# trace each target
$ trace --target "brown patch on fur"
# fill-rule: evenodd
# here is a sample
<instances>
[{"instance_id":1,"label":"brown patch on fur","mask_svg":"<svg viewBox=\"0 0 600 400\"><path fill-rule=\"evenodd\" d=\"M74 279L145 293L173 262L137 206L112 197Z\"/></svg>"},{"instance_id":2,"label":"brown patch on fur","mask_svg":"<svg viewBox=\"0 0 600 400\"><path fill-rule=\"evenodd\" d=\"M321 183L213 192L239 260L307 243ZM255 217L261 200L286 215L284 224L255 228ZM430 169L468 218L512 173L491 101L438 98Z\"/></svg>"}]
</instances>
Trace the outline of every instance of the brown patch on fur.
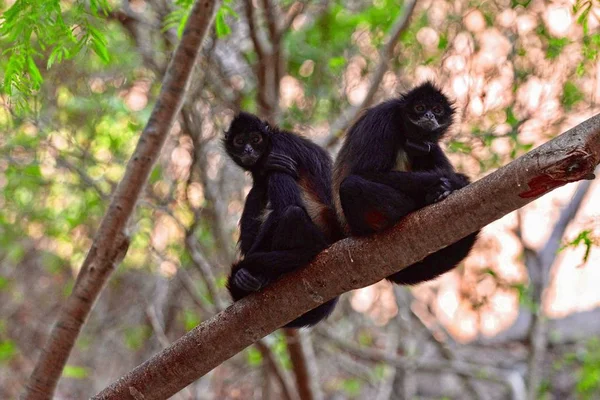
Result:
<instances>
[{"instance_id":1,"label":"brown patch on fur","mask_svg":"<svg viewBox=\"0 0 600 400\"><path fill-rule=\"evenodd\" d=\"M332 187L333 193L332 193L335 211L335 213L343 231L349 235L349 227L346 218L345 218L341 204L340 193L339 193L341 184L346 177L347 177L349 173L349 169L345 164L336 162L334 166L332 182Z\"/></svg>"},{"instance_id":2,"label":"brown patch on fur","mask_svg":"<svg viewBox=\"0 0 600 400\"><path fill-rule=\"evenodd\" d=\"M326 207L320 199L312 186L310 181L306 177L305 175L301 175L298 182L301 192L301 196L308 214L312 221L324 232L326 231L326 226L322 216L323 211Z\"/></svg>"},{"instance_id":3,"label":"brown patch on fur","mask_svg":"<svg viewBox=\"0 0 600 400\"><path fill-rule=\"evenodd\" d=\"M386 219L384 215L378 211L374 210L370 210L365 213L365 221L373 230L377 231L381 230L385 227L387 223Z\"/></svg>"}]
</instances>

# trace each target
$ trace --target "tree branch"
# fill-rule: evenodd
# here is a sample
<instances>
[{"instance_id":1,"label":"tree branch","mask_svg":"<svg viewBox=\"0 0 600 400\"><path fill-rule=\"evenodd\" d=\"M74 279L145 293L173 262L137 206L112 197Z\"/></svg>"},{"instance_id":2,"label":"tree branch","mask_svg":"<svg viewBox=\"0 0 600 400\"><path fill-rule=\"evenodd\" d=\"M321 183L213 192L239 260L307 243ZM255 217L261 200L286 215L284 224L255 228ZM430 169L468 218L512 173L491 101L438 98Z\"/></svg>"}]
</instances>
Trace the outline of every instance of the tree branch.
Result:
<instances>
[{"instance_id":1,"label":"tree branch","mask_svg":"<svg viewBox=\"0 0 600 400\"><path fill-rule=\"evenodd\" d=\"M109 276L127 252L128 241L125 229L140 194L144 186L166 138L182 106L192 71L203 40L212 23L213 17L218 6L219 0L198 0L193 7L180 43L168 67L162 88L151 116L141 135L135 151L128 164L123 179L116 189L108 209L97 232L92 246L83 264L72 292L61 311L26 388L23 399L44 399L51 398L66 362L80 331Z\"/></svg>"},{"instance_id":2,"label":"tree branch","mask_svg":"<svg viewBox=\"0 0 600 400\"><path fill-rule=\"evenodd\" d=\"M298 398L285 369L281 368L275 359L270 348L263 340L259 340L254 345L261 354L269 370L276 378L282 390L282 398L285 400L297 400Z\"/></svg>"},{"instance_id":3,"label":"tree branch","mask_svg":"<svg viewBox=\"0 0 600 400\"><path fill-rule=\"evenodd\" d=\"M478 365L456 360L452 361L420 359L401 357L389 352L363 347L336 337L323 330L319 330L319 333L331 341L337 347L351 354L364 360L375 362L383 362L403 370L413 369L425 372L444 373L456 374L463 377L484 380L499 383L507 387L513 394L521 389L514 389L510 377L514 372L487 365ZM510 398L520 398L514 396Z\"/></svg>"},{"instance_id":4,"label":"tree branch","mask_svg":"<svg viewBox=\"0 0 600 400\"><path fill-rule=\"evenodd\" d=\"M292 366L296 379L296 383L299 395L301 400L323 400L323 395L318 384L318 374L317 365L312 348L312 343L309 342L310 338L306 337L304 332L300 330L288 329L283 329L286 340Z\"/></svg>"},{"instance_id":5,"label":"tree branch","mask_svg":"<svg viewBox=\"0 0 600 400\"><path fill-rule=\"evenodd\" d=\"M359 105L348 108L331 124L329 136L326 139L324 144L327 148L334 146L341 137L343 133L363 108L368 107L377 91L385 73L388 69L389 60L392 55L395 46L400 36L408 26L408 23L416 5L416 0L407 0L403 5L402 13L398 16L392 27L387 41L381 49L379 62L372 76L369 89L364 99Z\"/></svg>"},{"instance_id":6,"label":"tree branch","mask_svg":"<svg viewBox=\"0 0 600 400\"><path fill-rule=\"evenodd\" d=\"M167 349L142 364L97 395L95 399L134 399L133 392L144 396L145 400L165 398L175 393L257 340L319 305L345 292L372 284L477 230L554 189L567 183L591 178L593 170L600 160L600 115L597 115L482 179L452 194L445 200L410 214L394 227L384 232L363 238L350 238L339 241L323 252L308 266L285 276L270 286L235 303L227 309L189 332ZM436 235L431 235L431 229L435 226Z\"/></svg>"},{"instance_id":7,"label":"tree branch","mask_svg":"<svg viewBox=\"0 0 600 400\"><path fill-rule=\"evenodd\" d=\"M537 268L540 279L536 282L532 278L533 294L533 301L539 306L533 316L533 323L530 332L531 353L529 359L528 391L527 398L531 400L537 399L539 387L543 377L542 365L544 360L548 341L547 332L548 321L544 314L545 302L543 294L550 281L550 271L556 259L564 233L579 209L591 185L591 181L583 181L579 185L572 200L563 208L548 240L535 259L534 265L528 265L528 271Z\"/></svg>"}]
</instances>

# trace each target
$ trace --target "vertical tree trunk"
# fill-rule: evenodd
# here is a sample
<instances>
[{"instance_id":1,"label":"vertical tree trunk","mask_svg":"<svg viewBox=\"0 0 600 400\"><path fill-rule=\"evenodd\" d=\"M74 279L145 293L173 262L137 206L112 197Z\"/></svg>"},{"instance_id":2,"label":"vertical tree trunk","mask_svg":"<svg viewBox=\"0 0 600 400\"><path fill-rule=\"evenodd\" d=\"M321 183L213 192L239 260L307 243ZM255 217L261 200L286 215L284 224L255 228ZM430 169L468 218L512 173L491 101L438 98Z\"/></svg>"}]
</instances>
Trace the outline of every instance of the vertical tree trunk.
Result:
<instances>
[{"instance_id":1,"label":"vertical tree trunk","mask_svg":"<svg viewBox=\"0 0 600 400\"><path fill-rule=\"evenodd\" d=\"M116 190L81 269L72 292L60 312L47 342L34 369L22 398L34 400L51 398L64 367L81 329L110 275L126 254L129 244L125 228L137 201L169 132L181 109L194 65L201 48L202 42L213 21L219 0L198 0L193 6L183 35L166 72L162 88L151 116L142 133L134 153L129 161L124 176Z\"/></svg>"}]
</instances>

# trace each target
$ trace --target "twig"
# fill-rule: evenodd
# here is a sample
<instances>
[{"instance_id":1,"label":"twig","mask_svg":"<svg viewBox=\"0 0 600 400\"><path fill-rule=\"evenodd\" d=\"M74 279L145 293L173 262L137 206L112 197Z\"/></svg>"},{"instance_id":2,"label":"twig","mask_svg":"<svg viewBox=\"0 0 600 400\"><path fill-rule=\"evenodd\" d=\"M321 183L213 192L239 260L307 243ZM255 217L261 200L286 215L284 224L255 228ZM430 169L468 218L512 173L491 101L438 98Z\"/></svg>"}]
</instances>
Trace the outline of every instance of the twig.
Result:
<instances>
[{"instance_id":1,"label":"twig","mask_svg":"<svg viewBox=\"0 0 600 400\"><path fill-rule=\"evenodd\" d=\"M195 236L192 234L187 234L185 241L186 247L194 265L196 266L202 277L207 287L207 289L218 311L221 311L226 308L226 305L222 298L221 298L216 279L213 273L213 267L199 250L197 247Z\"/></svg>"},{"instance_id":2,"label":"twig","mask_svg":"<svg viewBox=\"0 0 600 400\"><path fill-rule=\"evenodd\" d=\"M251 0L245 0L245 4L244 8L249 30L250 37L253 43L254 47L259 59L263 59L269 50L266 44L260 37L259 29L256 24L255 17L255 11L254 6Z\"/></svg>"},{"instance_id":3,"label":"twig","mask_svg":"<svg viewBox=\"0 0 600 400\"><path fill-rule=\"evenodd\" d=\"M383 378L379 386L375 400L390 400L394 389L394 383L397 376L397 368L387 365L385 366L383 374ZM396 323L388 325L389 329L387 342L384 351L389 354L396 354L398 350L398 346L400 345L399 334Z\"/></svg>"},{"instance_id":4,"label":"twig","mask_svg":"<svg viewBox=\"0 0 600 400\"><path fill-rule=\"evenodd\" d=\"M335 145L349 125L357 116L361 110L369 105L378 89L385 73L388 69L389 60L393 52L393 50L400 36L408 26L408 23L416 5L416 0L407 0L403 5L402 13L397 18L392 27L387 41L381 49L379 57L379 62L372 76L368 92L363 100L359 105L350 107L343 112L331 125L329 134L324 143L325 146L329 148Z\"/></svg>"},{"instance_id":5,"label":"twig","mask_svg":"<svg viewBox=\"0 0 600 400\"><path fill-rule=\"evenodd\" d=\"M264 343L264 340L260 340L254 344L261 354L269 370L276 378L281 388L282 392L283 398L287 400L296 400L298 397L285 370L277 363L268 345Z\"/></svg>"},{"instance_id":6,"label":"twig","mask_svg":"<svg viewBox=\"0 0 600 400\"><path fill-rule=\"evenodd\" d=\"M295 376L299 395L301 400L322 400L323 398L318 382L318 374L317 365L312 346L305 332L300 330L284 329L283 331L287 341L287 345Z\"/></svg>"},{"instance_id":7,"label":"twig","mask_svg":"<svg viewBox=\"0 0 600 400\"><path fill-rule=\"evenodd\" d=\"M563 208L550 236L546 243L536 257L537 265L527 265L530 271L537 269L538 281L532 280L534 304L539 304L533 318L533 323L530 332L531 353L529 359L529 373L527 399L536 400L538 396L538 392L543 376L542 366L545 356L548 338L547 333L547 319L544 314L544 310L546 302L543 295L550 281L550 270L555 262L560 245L566 229L575 216L581 205L583 200L591 185L591 181L584 181L579 184L572 200Z\"/></svg>"},{"instance_id":8,"label":"twig","mask_svg":"<svg viewBox=\"0 0 600 400\"><path fill-rule=\"evenodd\" d=\"M290 6L286 14L282 25L279 30L278 34L279 38L288 31L296 17L303 11L305 6L305 2L301 1L297 1Z\"/></svg>"},{"instance_id":9,"label":"twig","mask_svg":"<svg viewBox=\"0 0 600 400\"><path fill-rule=\"evenodd\" d=\"M318 329L318 333L332 342L337 347L353 355L362 359L374 362L384 362L402 369L415 369L421 371L439 373L451 373L470 378L489 381L499 383L513 390L508 378L513 372L486 365L476 365L460 361L427 360L423 359L415 360L408 360L380 350L376 350L359 346L339 338L335 335L328 331L323 329Z\"/></svg>"},{"instance_id":10,"label":"twig","mask_svg":"<svg viewBox=\"0 0 600 400\"><path fill-rule=\"evenodd\" d=\"M181 282L184 288L189 295L197 306L208 315L213 315L219 311L215 306L209 305L207 300L206 303L198 294L192 278L184 268L178 268L177 272L177 276Z\"/></svg>"}]
</instances>

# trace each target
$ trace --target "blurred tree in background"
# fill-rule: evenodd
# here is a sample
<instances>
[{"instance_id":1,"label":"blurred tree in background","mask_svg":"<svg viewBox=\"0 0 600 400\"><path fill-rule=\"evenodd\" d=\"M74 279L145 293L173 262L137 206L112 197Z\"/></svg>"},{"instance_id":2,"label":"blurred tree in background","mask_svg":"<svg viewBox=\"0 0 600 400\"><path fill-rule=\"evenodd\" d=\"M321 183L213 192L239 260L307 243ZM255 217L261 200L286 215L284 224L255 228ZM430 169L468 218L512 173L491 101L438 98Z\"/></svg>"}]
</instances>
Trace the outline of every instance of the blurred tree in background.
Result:
<instances>
[{"instance_id":1,"label":"blurred tree in background","mask_svg":"<svg viewBox=\"0 0 600 400\"><path fill-rule=\"evenodd\" d=\"M87 398L229 304L224 284L231 263L236 257L237 224L250 181L224 156L219 139L235 111L245 109L306 135L336 154L343 131L363 107L391 97L425 79L435 79L456 102L460 117L445 145L456 167L476 180L597 112L600 95L600 3L594 2L497 1L484 3L437 0L399 3L395 1L245 1L223 3L197 65L191 88L175 129L171 132L128 229L133 239L126 258L112 277L79 338L58 387L57 398ZM15 398L27 380L64 298L68 295L106 207L156 99L165 70L193 2L189 0L0 1L0 79L0 398ZM600 253L597 249L600 194L597 183L583 183L562 188L486 227L473 254L457 270L416 288L394 288L384 282L345 295L329 321L300 335L312 374L308 381L296 380L314 398L410 399L414 398L551 399L600 399L600 291ZM229 360L179 394L179 398L234 399L297 398L298 389L291 382L299 360L289 336L277 332Z\"/></svg>"}]
</instances>

